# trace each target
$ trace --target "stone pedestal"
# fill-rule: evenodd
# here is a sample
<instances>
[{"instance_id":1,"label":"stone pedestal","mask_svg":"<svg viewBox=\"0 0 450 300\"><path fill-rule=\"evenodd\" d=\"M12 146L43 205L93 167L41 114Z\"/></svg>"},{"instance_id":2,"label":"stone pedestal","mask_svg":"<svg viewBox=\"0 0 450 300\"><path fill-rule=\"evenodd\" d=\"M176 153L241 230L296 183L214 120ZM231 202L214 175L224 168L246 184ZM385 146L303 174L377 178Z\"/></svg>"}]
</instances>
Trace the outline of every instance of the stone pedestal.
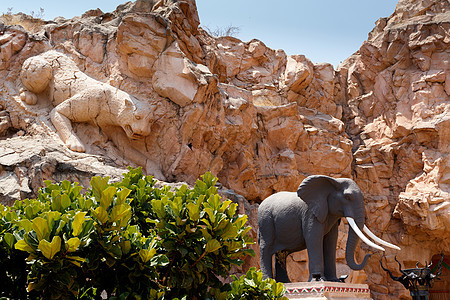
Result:
<instances>
[{"instance_id":1,"label":"stone pedestal","mask_svg":"<svg viewBox=\"0 0 450 300\"><path fill-rule=\"evenodd\" d=\"M336 282L328 282L324 281L322 282L309 282L287 283L285 285L286 291L285 296L289 299L312 299L316 300L323 299L337 299L341 300L348 299L371 299L370 292L367 284L352 284Z\"/></svg>"}]
</instances>

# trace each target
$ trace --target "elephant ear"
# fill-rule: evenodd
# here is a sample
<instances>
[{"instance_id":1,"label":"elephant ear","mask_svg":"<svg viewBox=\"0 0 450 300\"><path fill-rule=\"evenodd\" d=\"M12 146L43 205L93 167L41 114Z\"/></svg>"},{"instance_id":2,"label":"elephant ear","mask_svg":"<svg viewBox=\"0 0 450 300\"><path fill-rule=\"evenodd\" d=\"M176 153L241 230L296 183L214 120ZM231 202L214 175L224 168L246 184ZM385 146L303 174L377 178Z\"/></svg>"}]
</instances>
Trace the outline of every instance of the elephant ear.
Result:
<instances>
[{"instance_id":1,"label":"elephant ear","mask_svg":"<svg viewBox=\"0 0 450 300\"><path fill-rule=\"evenodd\" d=\"M330 193L336 191L337 187L337 182L332 178L328 176L320 175L314 175L306 178L300 185L297 191L297 195L308 205L308 209L312 211L316 218L322 223L325 221L328 214L328 203L327 199Z\"/></svg>"}]
</instances>

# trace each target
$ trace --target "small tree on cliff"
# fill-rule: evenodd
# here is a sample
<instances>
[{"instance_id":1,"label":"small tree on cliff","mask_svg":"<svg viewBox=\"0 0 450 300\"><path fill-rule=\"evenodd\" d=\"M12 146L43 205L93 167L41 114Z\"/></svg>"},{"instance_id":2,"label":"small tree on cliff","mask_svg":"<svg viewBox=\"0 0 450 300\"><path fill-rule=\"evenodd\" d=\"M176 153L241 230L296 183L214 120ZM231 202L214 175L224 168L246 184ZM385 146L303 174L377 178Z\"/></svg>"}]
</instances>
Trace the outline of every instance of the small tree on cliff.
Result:
<instances>
[{"instance_id":1,"label":"small tree on cliff","mask_svg":"<svg viewBox=\"0 0 450 300\"><path fill-rule=\"evenodd\" d=\"M203 26L206 31L212 36L217 37L228 36L235 37L239 34L240 30L240 28L236 26L234 26L230 24L230 25L223 27L217 27L213 30L206 26Z\"/></svg>"}]
</instances>

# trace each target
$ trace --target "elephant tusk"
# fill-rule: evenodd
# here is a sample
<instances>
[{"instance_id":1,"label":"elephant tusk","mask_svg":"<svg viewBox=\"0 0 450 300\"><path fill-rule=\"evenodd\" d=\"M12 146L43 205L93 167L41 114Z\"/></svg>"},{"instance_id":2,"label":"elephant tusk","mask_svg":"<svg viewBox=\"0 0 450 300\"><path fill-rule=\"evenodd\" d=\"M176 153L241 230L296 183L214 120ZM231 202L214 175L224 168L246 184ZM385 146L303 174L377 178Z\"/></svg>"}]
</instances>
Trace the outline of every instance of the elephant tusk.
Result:
<instances>
[{"instance_id":1,"label":"elephant tusk","mask_svg":"<svg viewBox=\"0 0 450 300\"><path fill-rule=\"evenodd\" d=\"M397 250L401 250L401 248L397 246L385 241L378 237L370 231L368 227L365 225L364 224L363 231L376 242L378 242L378 243L386 246Z\"/></svg>"},{"instance_id":2,"label":"elephant tusk","mask_svg":"<svg viewBox=\"0 0 450 300\"><path fill-rule=\"evenodd\" d=\"M385 249L369 240L361 231L356 224L353 218L349 217L346 217L346 218L348 222L351 227L360 238L368 245L379 250L385 251Z\"/></svg>"}]
</instances>

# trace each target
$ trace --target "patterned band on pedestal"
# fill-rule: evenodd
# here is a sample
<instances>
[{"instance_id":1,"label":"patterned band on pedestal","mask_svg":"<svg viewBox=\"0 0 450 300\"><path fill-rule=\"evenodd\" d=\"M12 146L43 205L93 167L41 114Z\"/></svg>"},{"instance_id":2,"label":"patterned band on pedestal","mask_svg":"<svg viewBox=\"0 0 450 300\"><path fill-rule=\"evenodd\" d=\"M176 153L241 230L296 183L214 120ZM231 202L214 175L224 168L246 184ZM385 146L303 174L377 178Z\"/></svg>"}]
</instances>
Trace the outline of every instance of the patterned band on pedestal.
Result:
<instances>
[{"instance_id":1,"label":"patterned band on pedestal","mask_svg":"<svg viewBox=\"0 0 450 300\"><path fill-rule=\"evenodd\" d=\"M306 288L308 287L300 288L287 288L286 290L286 294L294 294L313 293L333 292L346 293L365 293L370 294L370 292L369 288L362 288L344 287L326 286L322 286L320 287L314 287Z\"/></svg>"}]
</instances>

